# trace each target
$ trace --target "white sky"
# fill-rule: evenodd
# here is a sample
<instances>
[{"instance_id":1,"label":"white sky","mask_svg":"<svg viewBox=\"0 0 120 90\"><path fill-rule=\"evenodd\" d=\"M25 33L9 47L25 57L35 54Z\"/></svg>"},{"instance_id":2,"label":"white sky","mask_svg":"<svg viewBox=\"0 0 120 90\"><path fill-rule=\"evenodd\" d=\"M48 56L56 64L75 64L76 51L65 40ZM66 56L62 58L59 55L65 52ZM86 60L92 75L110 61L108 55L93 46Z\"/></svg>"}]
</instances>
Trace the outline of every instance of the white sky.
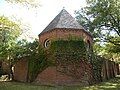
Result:
<instances>
[{"instance_id":1,"label":"white sky","mask_svg":"<svg viewBox=\"0 0 120 90\"><path fill-rule=\"evenodd\" d=\"M29 27L31 27L32 32L36 37L53 19L63 8L64 6L66 10L74 17L75 17L74 12L76 10L78 10L86 5L86 0L40 0L41 4L40 2L41 7L37 9L32 9L28 10L27 8L17 5L9 4L3 0L0 0L0 15L2 15L11 17L15 17L20 20L21 20L22 23L29 25Z\"/></svg>"}]
</instances>

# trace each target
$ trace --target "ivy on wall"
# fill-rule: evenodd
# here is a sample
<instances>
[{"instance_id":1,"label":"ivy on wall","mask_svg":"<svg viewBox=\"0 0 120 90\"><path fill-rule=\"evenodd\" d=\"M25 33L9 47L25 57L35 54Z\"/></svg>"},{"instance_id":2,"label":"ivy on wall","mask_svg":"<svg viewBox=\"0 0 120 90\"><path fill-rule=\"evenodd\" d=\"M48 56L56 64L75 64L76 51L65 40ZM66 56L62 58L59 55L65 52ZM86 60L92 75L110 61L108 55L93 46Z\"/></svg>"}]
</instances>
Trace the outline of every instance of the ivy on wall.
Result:
<instances>
[{"instance_id":1,"label":"ivy on wall","mask_svg":"<svg viewBox=\"0 0 120 90\"><path fill-rule=\"evenodd\" d=\"M58 71L74 77L79 78L80 74L77 70L80 66L81 68L80 63L83 62L88 63L86 64L85 64L83 68L85 68L84 71L84 75L87 75L86 77L88 77L88 75L89 72L86 67L88 64L92 65L93 75L95 82L99 82L102 81L102 77L101 74L104 62L105 62L105 59L94 54L92 50L92 46L88 49L87 45L82 38L78 39L73 39L63 40L59 39L59 40L52 41L49 47L50 48L44 49L38 45L40 47L34 50L36 51L32 51L29 57L28 69L28 79L30 82L34 80L38 74L38 73L43 71L43 70L49 66L56 66ZM89 70L91 70L90 68ZM92 80L91 82L93 82Z\"/></svg>"},{"instance_id":2,"label":"ivy on wall","mask_svg":"<svg viewBox=\"0 0 120 90\"><path fill-rule=\"evenodd\" d=\"M95 55L92 49L92 47L88 49L87 45L88 44L84 42L83 39L79 39L75 40L69 39L71 40L57 40L52 42L51 45L49 49L49 59L48 61L52 62L52 65L57 66L59 71L75 77L77 78L77 74L73 72L77 72L75 70L80 67L80 62L85 61L86 61L92 65L93 75L95 83L96 82L98 82L102 81L102 73L101 75L103 67L103 66L105 63L106 59L102 57ZM70 67L73 65L73 66L71 69ZM87 71L83 71L86 73L87 73Z\"/></svg>"},{"instance_id":3,"label":"ivy on wall","mask_svg":"<svg viewBox=\"0 0 120 90\"><path fill-rule=\"evenodd\" d=\"M29 57L28 60L29 58L28 65L28 82L32 82L37 76L39 72L43 71L47 66L47 59L45 53L45 52L41 46L37 46L39 47L35 50L37 51L32 52Z\"/></svg>"},{"instance_id":4,"label":"ivy on wall","mask_svg":"<svg viewBox=\"0 0 120 90\"><path fill-rule=\"evenodd\" d=\"M79 71L77 74L76 71L78 67L79 69L81 61L87 61L88 63L88 58L87 54L86 43L82 40L84 39L79 39L75 40L69 39L71 40L58 40L51 42L51 44L48 50L47 49L48 53L48 61L51 62L52 67L53 66L57 66L57 70L68 75L72 76L76 78L79 78L80 74L79 76Z\"/></svg>"},{"instance_id":5,"label":"ivy on wall","mask_svg":"<svg viewBox=\"0 0 120 90\"><path fill-rule=\"evenodd\" d=\"M75 61L80 59L83 60L87 60L86 46L85 42L81 39L77 40L61 40L53 41L50 46L49 50L52 54L53 56L54 54L55 58L59 58L57 57L61 58L60 57L62 58L63 56L69 59L74 61L75 63Z\"/></svg>"},{"instance_id":6,"label":"ivy on wall","mask_svg":"<svg viewBox=\"0 0 120 90\"><path fill-rule=\"evenodd\" d=\"M91 56L91 62L93 69L93 73L95 82L101 82L102 80L101 72L102 72L103 65L104 59L102 57L95 55L92 51Z\"/></svg>"}]
</instances>

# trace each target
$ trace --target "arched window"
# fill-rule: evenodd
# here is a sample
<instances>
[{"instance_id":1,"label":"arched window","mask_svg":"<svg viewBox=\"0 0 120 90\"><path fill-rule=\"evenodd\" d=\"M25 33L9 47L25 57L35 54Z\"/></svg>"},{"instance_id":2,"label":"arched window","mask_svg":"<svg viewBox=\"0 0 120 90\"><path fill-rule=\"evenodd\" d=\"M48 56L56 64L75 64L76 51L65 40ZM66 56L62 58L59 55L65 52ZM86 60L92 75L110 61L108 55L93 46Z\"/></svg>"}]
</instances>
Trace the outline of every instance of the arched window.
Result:
<instances>
[{"instance_id":1,"label":"arched window","mask_svg":"<svg viewBox=\"0 0 120 90\"><path fill-rule=\"evenodd\" d=\"M44 47L46 48L50 46L50 40L48 39L46 39L44 43Z\"/></svg>"}]
</instances>

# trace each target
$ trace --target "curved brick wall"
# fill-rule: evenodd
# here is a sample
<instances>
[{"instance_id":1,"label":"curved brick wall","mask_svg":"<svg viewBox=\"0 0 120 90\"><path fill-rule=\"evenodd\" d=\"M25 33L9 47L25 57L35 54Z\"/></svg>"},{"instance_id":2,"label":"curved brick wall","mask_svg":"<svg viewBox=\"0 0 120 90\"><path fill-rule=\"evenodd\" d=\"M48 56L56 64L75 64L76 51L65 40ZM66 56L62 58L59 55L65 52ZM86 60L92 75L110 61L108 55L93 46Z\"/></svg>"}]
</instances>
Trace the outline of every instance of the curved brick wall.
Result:
<instances>
[{"instance_id":1,"label":"curved brick wall","mask_svg":"<svg viewBox=\"0 0 120 90\"><path fill-rule=\"evenodd\" d=\"M90 64L84 61L81 61L79 69L78 67L75 72L73 70L73 73L77 73L77 76L79 77L75 77L71 75L70 76L71 72L65 73L59 71L61 67L54 67L56 66L52 67L49 67L47 68L43 71L39 73L35 81L36 83L44 85L80 85L84 86L92 84L90 83L93 79L93 73L92 68ZM68 65L68 68L71 68L72 71L72 66L69 67Z\"/></svg>"},{"instance_id":2,"label":"curved brick wall","mask_svg":"<svg viewBox=\"0 0 120 90\"><path fill-rule=\"evenodd\" d=\"M87 42L88 39L92 45L93 41L92 36L91 36L83 30L75 29L63 29L57 28L48 32L46 32L42 34L39 35L39 39L40 43L44 46L44 43L46 39L54 40L57 39L65 39L69 37L69 36L82 37L83 37L83 39Z\"/></svg>"}]
</instances>

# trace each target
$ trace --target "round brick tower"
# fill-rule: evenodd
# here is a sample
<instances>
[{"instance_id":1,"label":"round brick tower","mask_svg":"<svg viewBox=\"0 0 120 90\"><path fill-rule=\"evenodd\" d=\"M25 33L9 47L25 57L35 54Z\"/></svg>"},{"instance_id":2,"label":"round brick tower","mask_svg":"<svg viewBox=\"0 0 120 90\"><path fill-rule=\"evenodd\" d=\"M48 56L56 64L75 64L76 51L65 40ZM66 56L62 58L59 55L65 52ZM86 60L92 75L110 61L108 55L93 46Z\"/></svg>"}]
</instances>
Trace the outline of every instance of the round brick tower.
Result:
<instances>
[{"instance_id":1,"label":"round brick tower","mask_svg":"<svg viewBox=\"0 0 120 90\"><path fill-rule=\"evenodd\" d=\"M73 18L64 8L50 23L39 35L39 41L42 45L43 47L47 47L49 45L50 41L57 39L65 39L69 37L69 36L82 37L86 43L87 42L90 46L91 45L93 41L92 36L89 32L88 32L80 25L79 24L75 19L76 18Z\"/></svg>"},{"instance_id":2,"label":"round brick tower","mask_svg":"<svg viewBox=\"0 0 120 90\"><path fill-rule=\"evenodd\" d=\"M58 39L62 39L66 40L71 36L79 38L83 38L83 39L87 44L88 42L88 46L91 46L93 41L92 36L89 32L88 32L80 25L79 24L64 8L50 23L39 35L39 41L41 45L45 48L49 47L51 41L57 40ZM48 66L46 69L39 73L35 81L36 82L42 84L49 85L53 84L64 85L68 84L71 85L81 85L81 84L85 85L89 85L89 81L93 80L92 79L92 68L90 63L86 61L83 60L82 62L82 60L78 63L80 67L75 69L75 72L73 69L74 65L73 64L69 64L65 66L67 68L68 74L60 72L59 70L63 70L64 72L64 68L61 63L60 65L58 64L54 66ZM73 70L72 72L72 76L75 73L80 77L76 79L77 78L68 75L71 75L71 70ZM87 73L87 74L84 72L85 70ZM70 73L69 71L70 69Z\"/></svg>"}]
</instances>

